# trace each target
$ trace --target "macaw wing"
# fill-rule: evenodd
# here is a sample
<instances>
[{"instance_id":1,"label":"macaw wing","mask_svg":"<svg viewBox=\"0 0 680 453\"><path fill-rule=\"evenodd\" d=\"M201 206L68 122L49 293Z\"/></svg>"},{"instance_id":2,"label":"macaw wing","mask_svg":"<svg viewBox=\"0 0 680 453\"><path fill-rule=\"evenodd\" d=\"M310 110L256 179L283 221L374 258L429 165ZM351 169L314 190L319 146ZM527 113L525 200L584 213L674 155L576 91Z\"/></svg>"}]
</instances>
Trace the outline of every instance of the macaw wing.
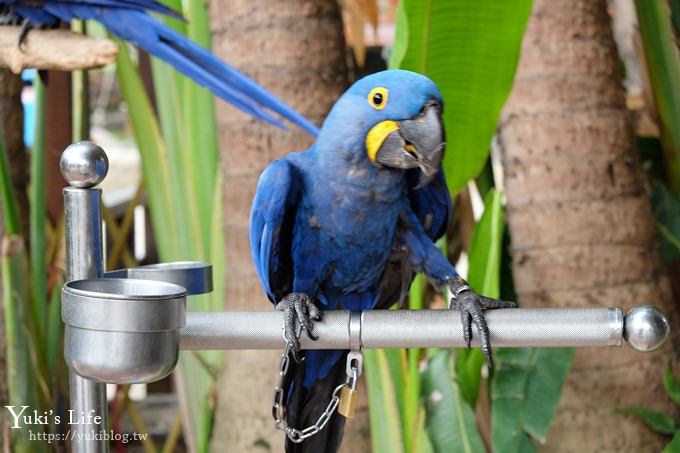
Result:
<instances>
[{"instance_id":1,"label":"macaw wing","mask_svg":"<svg viewBox=\"0 0 680 453\"><path fill-rule=\"evenodd\" d=\"M300 191L299 183L301 179L292 164L284 159L272 162L261 175L253 202L250 220L250 241L251 251L258 275L270 300L275 303L291 292L293 281L293 266L291 254L293 227Z\"/></svg>"},{"instance_id":2,"label":"macaw wing","mask_svg":"<svg viewBox=\"0 0 680 453\"><path fill-rule=\"evenodd\" d=\"M415 189L419 176L420 170L412 170L407 173L408 195L410 207L423 226L430 239L435 242L445 234L451 211L451 201L443 170L439 171L436 177L427 185L419 189ZM402 247L399 231L397 231L397 237L381 279L375 308L380 309L388 308L397 302L401 303L405 298L415 274L409 263L408 257Z\"/></svg>"},{"instance_id":3,"label":"macaw wing","mask_svg":"<svg viewBox=\"0 0 680 453\"><path fill-rule=\"evenodd\" d=\"M283 123L270 112L275 113L297 125L315 137L318 133L318 128L310 121L246 76L217 58L210 52L145 12L149 10L177 17L177 13L154 1L146 0L50 0L36 6L31 3L15 3L12 7L18 13L34 22L42 24L53 24L57 19L67 22L76 19L89 19L98 21L117 37L131 42L164 61L200 85L206 87L216 95L248 114L258 119L264 120L285 129Z\"/></svg>"},{"instance_id":4,"label":"macaw wing","mask_svg":"<svg viewBox=\"0 0 680 453\"><path fill-rule=\"evenodd\" d=\"M427 185L419 189L414 189L418 180L420 170L407 172L407 181L409 189L409 199L411 208L422 225L430 238L435 242L445 234L450 217L451 209L451 199L445 179L444 171L440 170L433 180Z\"/></svg>"}]
</instances>

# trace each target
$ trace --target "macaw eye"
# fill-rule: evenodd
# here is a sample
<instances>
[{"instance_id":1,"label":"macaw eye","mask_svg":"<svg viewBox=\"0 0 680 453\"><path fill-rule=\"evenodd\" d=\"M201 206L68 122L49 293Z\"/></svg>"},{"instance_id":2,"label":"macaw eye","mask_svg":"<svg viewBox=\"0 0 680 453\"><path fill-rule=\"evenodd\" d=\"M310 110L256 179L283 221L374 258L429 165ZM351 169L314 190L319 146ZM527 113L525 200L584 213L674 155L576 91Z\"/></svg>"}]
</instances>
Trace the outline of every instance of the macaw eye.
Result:
<instances>
[{"instance_id":1,"label":"macaw eye","mask_svg":"<svg viewBox=\"0 0 680 453\"><path fill-rule=\"evenodd\" d=\"M387 104L388 98L388 89L383 87L376 87L369 92L367 99L369 104L373 107L378 110L384 109Z\"/></svg>"}]
</instances>

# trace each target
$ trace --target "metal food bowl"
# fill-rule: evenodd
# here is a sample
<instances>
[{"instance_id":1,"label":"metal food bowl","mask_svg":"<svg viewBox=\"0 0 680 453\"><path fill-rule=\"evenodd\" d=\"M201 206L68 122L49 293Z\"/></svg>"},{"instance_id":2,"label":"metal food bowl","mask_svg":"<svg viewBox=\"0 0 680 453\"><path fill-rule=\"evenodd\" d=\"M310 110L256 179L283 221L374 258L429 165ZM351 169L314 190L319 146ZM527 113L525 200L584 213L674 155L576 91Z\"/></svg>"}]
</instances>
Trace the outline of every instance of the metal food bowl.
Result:
<instances>
[{"instance_id":1,"label":"metal food bowl","mask_svg":"<svg viewBox=\"0 0 680 453\"><path fill-rule=\"evenodd\" d=\"M179 285L157 281L119 278L105 278L71 281L62 288L62 319L66 325L65 336L65 357L67 364L78 374L93 381L121 384L144 383L156 381L170 374L177 363L179 351L179 329L185 325L186 289Z\"/></svg>"},{"instance_id":2,"label":"metal food bowl","mask_svg":"<svg viewBox=\"0 0 680 453\"><path fill-rule=\"evenodd\" d=\"M185 288L188 296L208 293L213 290L212 271L212 267L211 263L190 261L176 261L178 262L161 263L116 270L104 273L104 278L119 278L153 280L176 284Z\"/></svg>"}]
</instances>

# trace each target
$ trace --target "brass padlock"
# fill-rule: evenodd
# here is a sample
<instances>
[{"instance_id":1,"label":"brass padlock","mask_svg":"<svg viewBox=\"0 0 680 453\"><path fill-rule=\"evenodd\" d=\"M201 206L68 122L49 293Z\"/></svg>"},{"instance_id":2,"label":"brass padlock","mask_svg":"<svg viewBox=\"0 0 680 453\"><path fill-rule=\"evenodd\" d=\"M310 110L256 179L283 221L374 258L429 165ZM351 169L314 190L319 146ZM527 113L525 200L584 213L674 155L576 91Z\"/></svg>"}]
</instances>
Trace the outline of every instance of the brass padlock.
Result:
<instances>
[{"instance_id":1,"label":"brass padlock","mask_svg":"<svg viewBox=\"0 0 680 453\"><path fill-rule=\"evenodd\" d=\"M348 386L345 386L341 388L340 397L338 407L338 413L348 419L352 419L354 417L356 410L356 406L358 395L356 390Z\"/></svg>"}]
</instances>

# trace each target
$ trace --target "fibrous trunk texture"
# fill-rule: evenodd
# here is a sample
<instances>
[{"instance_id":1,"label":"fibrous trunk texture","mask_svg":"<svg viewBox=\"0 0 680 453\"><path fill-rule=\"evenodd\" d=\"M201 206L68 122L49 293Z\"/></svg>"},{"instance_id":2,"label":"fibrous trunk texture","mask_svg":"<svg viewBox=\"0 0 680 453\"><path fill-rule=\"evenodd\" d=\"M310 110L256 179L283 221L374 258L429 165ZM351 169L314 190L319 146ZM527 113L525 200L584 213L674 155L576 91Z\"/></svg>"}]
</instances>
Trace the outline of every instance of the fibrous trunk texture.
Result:
<instances>
[{"instance_id":1,"label":"fibrous trunk texture","mask_svg":"<svg viewBox=\"0 0 680 453\"><path fill-rule=\"evenodd\" d=\"M335 0L238 0L222 1L212 0L211 7L213 50L218 56L241 70L319 125L334 102L347 86L347 72L340 14ZM289 152L306 149L314 139L294 126L288 131L283 131L263 122L256 121L219 101L217 110L223 175L226 255L226 309L272 310L257 277L250 253L248 235L249 211L259 175L270 162ZM225 354L224 367L218 383L218 399L213 440L213 451L283 451L283 432L275 430L271 413L273 389L278 376L278 366L281 352L253 351L230 351ZM344 447L368 451L367 415L364 411L347 426Z\"/></svg>"},{"instance_id":2,"label":"fibrous trunk texture","mask_svg":"<svg viewBox=\"0 0 680 453\"><path fill-rule=\"evenodd\" d=\"M663 276L654 239L655 232L643 174L636 151L629 113L626 109L620 70L605 0L536 0L524 39L513 92L504 111L499 136L503 150L515 285L522 306L620 306L628 309L637 304L655 303L668 312L672 309L668 280ZM618 451L633 452L661 450L664 440L636 419L613 412L617 407L639 405L667 411L671 408L661 385L664 366L674 359L673 345L667 344L658 352L644 355L628 349L578 349L545 450L553 452Z\"/></svg>"},{"instance_id":3,"label":"fibrous trunk texture","mask_svg":"<svg viewBox=\"0 0 680 453\"><path fill-rule=\"evenodd\" d=\"M28 158L24 148L23 135L23 113L21 100L22 82L20 77L5 69L0 69L0 124L3 128L2 133L10 162L12 182L17 193L23 224L23 231L27 231L28 204L26 194ZM0 407L8 398L6 372L6 354L4 304L0 299ZM0 422L0 449L3 445L4 427ZM4 227L0 227L0 234L4 234Z\"/></svg>"}]
</instances>

